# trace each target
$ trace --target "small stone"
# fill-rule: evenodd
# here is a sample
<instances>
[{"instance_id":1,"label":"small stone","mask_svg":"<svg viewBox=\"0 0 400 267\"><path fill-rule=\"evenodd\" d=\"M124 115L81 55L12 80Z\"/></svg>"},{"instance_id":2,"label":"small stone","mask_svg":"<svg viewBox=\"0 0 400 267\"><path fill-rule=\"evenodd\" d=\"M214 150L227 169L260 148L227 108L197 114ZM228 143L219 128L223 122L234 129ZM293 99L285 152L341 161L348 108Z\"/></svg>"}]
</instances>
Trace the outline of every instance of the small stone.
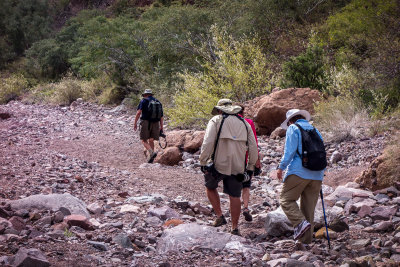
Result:
<instances>
[{"instance_id":1,"label":"small stone","mask_svg":"<svg viewBox=\"0 0 400 267\"><path fill-rule=\"evenodd\" d=\"M107 251L108 249L107 245L105 243L101 242L92 241L88 241L88 244L92 245L95 248L101 251Z\"/></svg>"},{"instance_id":2,"label":"small stone","mask_svg":"<svg viewBox=\"0 0 400 267\"><path fill-rule=\"evenodd\" d=\"M124 248L133 248L132 242L131 241L129 237L125 234L121 233L113 237L113 242L119 245Z\"/></svg>"},{"instance_id":3,"label":"small stone","mask_svg":"<svg viewBox=\"0 0 400 267\"><path fill-rule=\"evenodd\" d=\"M138 213L140 209L140 207L128 204L121 206L120 213L126 213L130 212L134 213Z\"/></svg>"},{"instance_id":4,"label":"small stone","mask_svg":"<svg viewBox=\"0 0 400 267\"><path fill-rule=\"evenodd\" d=\"M64 218L64 222L65 222L70 226L78 226L86 230L94 230L94 228L93 226L86 217L82 215L78 215L74 214L75 215L70 215Z\"/></svg>"}]
</instances>

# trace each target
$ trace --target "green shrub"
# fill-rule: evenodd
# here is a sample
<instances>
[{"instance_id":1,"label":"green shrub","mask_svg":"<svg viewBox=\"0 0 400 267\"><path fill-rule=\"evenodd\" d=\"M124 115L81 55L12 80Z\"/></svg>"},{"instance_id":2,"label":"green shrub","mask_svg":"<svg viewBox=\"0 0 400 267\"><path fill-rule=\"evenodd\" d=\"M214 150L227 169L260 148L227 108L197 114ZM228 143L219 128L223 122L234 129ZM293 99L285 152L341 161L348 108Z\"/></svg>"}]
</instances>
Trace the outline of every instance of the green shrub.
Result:
<instances>
[{"instance_id":1,"label":"green shrub","mask_svg":"<svg viewBox=\"0 0 400 267\"><path fill-rule=\"evenodd\" d=\"M16 74L13 75L7 78L1 79L0 84L0 104L5 104L10 101L16 99L22 95L28 88L28 82L24 76Z\"/></svg>"},{"instance_id":2,"label":"green shrub","mask_svg":"<svg viewBox=\"0 0 400 267\"><path fill-rule=\"evenodd\" d=\"M293 58L284 64L283 69L283 73L284 77L282 83L282 87L309 87L313 89L323 90L327 87L328 79L324 69L323 49L317 46L313 46L315 47L310 47L303 53L298 56Z\"/></svg>"},{"instance_id":3,"label":"green shrub","mask_svg":"<svg viewBox=\"0 0 400 267\"><path fill-rule=\"evenodd\" d=\"M187 72L180 76L183 81L183 86L174 97L174 106L169 113L172 125L188 125L205 126L213 106L219 98L229 98L234 101L243 102L263 94L270 92L271 88L269 81L273 75L268 68L266 59L255 39L243 39L236 40L231 36L227 35L225 31L220 31L216 27L212 27L211 32L213 42L211 47L205 45L199 49L205 61L202 65L204 72L195 74Z\"/></svg>"},{"instance_id":4,"label":"green shrub","mask_svg":"<svg viewBox=\"0 0 400 267\"><path fill-rule=\"evenodd\" d=\"M38 73L40 76L50 78L56 78L63 74L68 70L69 66L67 59L67 55L65 51L58 45L55 39L46 39L35 43L27 52L26 54L29 60L28 62L28 66L30 73Z\"/></svg>"},{"instance_id":5,"label":"green shrub","mask_svg":"<svg viewBox=\"0 0 400 267\"><path fill-rule=\"evenodd\" d=\"M344 140L351 139L364 135L366 132L365 130L366 124L369 119L367 111L360 103L357 103L354 99L343 97L332 97L327 100L316 103L315 108L316 115L315 116L315 124L321 129L327 132L327 140L331 140L336 142L340 142Z\"/></svg>"}]
</instances>

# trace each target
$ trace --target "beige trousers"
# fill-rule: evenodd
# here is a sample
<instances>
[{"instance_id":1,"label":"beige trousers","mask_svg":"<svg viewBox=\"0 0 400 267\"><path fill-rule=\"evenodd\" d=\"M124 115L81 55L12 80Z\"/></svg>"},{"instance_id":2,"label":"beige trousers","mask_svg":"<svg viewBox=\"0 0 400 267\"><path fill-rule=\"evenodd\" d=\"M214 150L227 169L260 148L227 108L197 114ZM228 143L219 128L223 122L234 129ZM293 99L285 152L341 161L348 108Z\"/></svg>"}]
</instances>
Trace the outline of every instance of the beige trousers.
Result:
<instances>
[{"instance_id":1,"label":"beige trousers","mask_svg":"<svg viewBox=\"0 0 400 267\"><path fill-rule=\"evenodd\" d=\"M318 201L320 189L321 189L322 181L303 179L296 175L289 175L285 180L280 197L280 204L283 210L288 218L291 222L294 227L296 226L304 220L306 220L311 223L311 228L304 235L300 240L303 243L307 244L311 243L314 227L314 215L315 207ZM300 203L300 209L296 202L299 198L301 196Z\"/></svg>"}]
</instances>

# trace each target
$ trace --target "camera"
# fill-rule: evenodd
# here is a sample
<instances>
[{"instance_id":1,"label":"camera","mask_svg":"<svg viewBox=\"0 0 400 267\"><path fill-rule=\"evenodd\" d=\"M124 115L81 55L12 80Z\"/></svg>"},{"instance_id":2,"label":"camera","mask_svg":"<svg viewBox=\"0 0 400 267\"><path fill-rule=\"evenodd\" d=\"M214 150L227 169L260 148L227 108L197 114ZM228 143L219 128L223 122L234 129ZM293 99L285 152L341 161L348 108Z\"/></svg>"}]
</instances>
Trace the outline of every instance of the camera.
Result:
<instances>
[{"instance_id":1,"label":"camera","mask_svg":"<svg viewBox=\"0 0 400 267\"><path fill-rule=\"evenodd\" d=\"M160 130L160 132L159 136L163 138L166 138L166 136L163 131L164 130Z\"/></svg>"}]
</instances>

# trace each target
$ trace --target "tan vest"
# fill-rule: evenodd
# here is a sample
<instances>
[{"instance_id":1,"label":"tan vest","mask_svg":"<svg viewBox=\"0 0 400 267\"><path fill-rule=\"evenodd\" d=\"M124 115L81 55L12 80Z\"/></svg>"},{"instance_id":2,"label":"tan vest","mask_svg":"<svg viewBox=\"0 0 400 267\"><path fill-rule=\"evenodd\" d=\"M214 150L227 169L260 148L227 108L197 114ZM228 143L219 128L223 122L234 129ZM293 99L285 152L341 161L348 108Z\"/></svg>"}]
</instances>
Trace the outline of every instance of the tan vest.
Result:
<instances>
[{"instance_id":1,"label":"tan vest","mask_svg":"<svg viewBox=\"0 0 400 267\"><path fill-rule=\"evenodd\" d=\"M247 147L245 142L248 141L249 157L247 169L249 170L253 170L258 157L258 153L256 141L250 125L246 122L244 123L235 116L228 116L225 120L222 128L214 159L214 163L217 170L221 173L227 175L235 175L239 173L243 173L245 169L245 159ZM221 124L222 119L222 115L218 115L209 120L201 149L200 160L200 164L203 166L211 162L211 157L213 152L217 134ZM245 123L247 127L246 130Z\"/></svg>"}]
</instances>

